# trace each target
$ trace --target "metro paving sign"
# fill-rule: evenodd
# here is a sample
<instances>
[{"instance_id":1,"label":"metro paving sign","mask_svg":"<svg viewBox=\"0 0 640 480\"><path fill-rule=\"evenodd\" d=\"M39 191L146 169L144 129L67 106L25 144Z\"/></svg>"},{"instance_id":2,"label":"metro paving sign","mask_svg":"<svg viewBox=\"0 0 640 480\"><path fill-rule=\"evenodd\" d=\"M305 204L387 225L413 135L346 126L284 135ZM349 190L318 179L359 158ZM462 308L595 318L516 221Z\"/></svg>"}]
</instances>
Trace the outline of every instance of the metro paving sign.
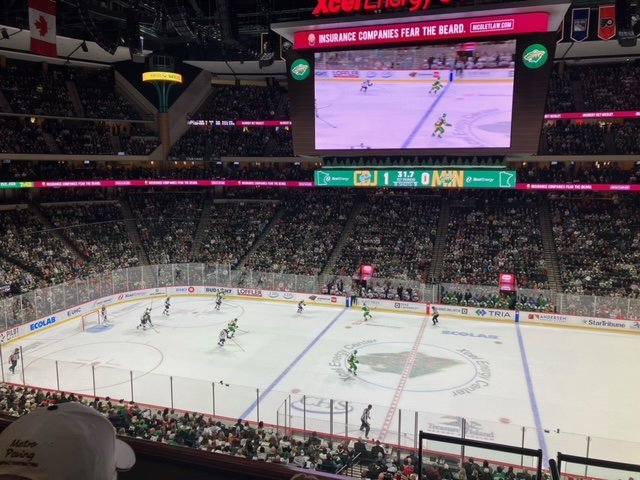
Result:
<instances>
[{"instance_id":1,"label":"metro paving sign","mask_svg":"<svg viewBox=\"0 0 640 480\"><path fill-rule=\"evenodd\" d=\"M380 12L389 12L398 10L407 9L411 12L424 11L430 7L432 0L318 0L318 4L313 11L314 16L323 16L345 14L356 14ZM443 4L449 4L452 0L439 0Z\"/></svg>"}]
</instances>

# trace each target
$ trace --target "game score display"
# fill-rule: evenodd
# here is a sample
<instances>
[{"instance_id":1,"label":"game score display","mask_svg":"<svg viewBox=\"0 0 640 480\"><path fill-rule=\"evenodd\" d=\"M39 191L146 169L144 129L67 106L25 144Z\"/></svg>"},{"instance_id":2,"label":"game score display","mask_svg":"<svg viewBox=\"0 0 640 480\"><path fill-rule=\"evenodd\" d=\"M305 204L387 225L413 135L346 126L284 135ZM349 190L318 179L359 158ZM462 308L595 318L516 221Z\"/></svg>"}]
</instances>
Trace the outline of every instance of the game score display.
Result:
<instances>
[{"instance_id":1,"label":"game score display","mask_svg":"<svg viewBox=\"0 0 640 480\"><path fill-rule=\"evenodd\" d=\"M367 170L363 169L327 170L322 169L315 172L315 185L319 187L380 187L419 188L497 188L512 189L516 188L516 172L512 170L453 170L431 169L401 169Z\"/></svg>"}]
</instances>

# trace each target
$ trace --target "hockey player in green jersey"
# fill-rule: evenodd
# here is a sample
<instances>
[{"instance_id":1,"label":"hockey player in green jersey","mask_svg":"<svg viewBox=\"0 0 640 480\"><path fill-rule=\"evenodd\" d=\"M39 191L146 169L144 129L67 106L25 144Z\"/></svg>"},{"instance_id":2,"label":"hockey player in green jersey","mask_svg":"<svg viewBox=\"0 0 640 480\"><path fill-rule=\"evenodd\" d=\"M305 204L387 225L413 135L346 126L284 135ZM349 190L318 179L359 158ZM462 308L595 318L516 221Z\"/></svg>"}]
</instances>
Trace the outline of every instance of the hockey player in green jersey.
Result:
<instances>
[{"instance_id":1,"label":"hockey player in green jersey","mask_svg":"<svg viewBox=\"0 0 640 480\"><path fill-rule=\"evenodd\" d=\"M430 94L433 93L437 94L439 90L441 90L443 87L442 83L441 83L439 78L436 78L431 88L428 93Z\"/></svg>"},{"instance_id":2,"label":"hockey player in green jersey","mask_svg":"<svg viewBox=\"0 0 640 480\"><path fill-rule=\"evenodd\" d=\"M442 138L442 136L445 132L444 127L446 126L448 127L453 126L449 123L447 123L447 119L446 118L447 114L443 113L442 115L434 125L435 127L434 133L433 131L432 136L436 136L436 132L438 134L438 138Z\"/></svg>"},{"instance_id":3,"label":"hockey player in green jersey","mask_svg":"<svg viewBox=\"0 0 640 480\"><path fill-rule=\"evenodd\" d=\"M366 321L372 318L372 315L370 314L370 310L368 306L365 303L362 308L363 313L364 321Z\"/></svg>"},{"instance_id":4,"label":"hockey player in green jersey","mask_svg":"<svg viewBox=\"0 0 640 480\"><path fill-rule=\"evenodd\" d=\"M359 361L356 356L357 354L357 350L354 350L347 359L348 369L349 372L355 374L353 375L357 375L357 370L359 362Z\"/></svg>"},{"instance_id":5,"label":"hockey player in green jersey","mask_svg":"<svg viewBox=\"0 0 640 480\"><path fill-rule=\"evenodd\" d=\"M229 333L229 334L228 338L232 338L234 335L238 327L237 326L238 319L236 318L235 318L228 324L227 329Z\"/></svg>"}]
</instances>

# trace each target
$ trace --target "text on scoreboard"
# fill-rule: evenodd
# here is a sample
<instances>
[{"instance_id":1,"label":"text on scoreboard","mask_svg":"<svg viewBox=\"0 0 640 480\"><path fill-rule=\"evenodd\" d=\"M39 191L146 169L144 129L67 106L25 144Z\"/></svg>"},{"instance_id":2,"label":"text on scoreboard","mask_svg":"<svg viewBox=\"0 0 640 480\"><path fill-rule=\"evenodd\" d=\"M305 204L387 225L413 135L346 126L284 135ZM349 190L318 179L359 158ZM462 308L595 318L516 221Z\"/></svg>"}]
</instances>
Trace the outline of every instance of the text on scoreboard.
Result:
<instances>
[{"instance_id":1,"label":"text on scoreboard","mask_svg":"<svg viewBox=\"0 0 640 480\"><path fill-rule=\"evenodd\" d=\"M512 189L516 187L516 172L512 170L452 170L430 169L399 169L377 170L356 169L352 170L319 170L315 172L315 184L319 187L403 187L426 188L497 188Z\"/></svg>"}]
</instances>

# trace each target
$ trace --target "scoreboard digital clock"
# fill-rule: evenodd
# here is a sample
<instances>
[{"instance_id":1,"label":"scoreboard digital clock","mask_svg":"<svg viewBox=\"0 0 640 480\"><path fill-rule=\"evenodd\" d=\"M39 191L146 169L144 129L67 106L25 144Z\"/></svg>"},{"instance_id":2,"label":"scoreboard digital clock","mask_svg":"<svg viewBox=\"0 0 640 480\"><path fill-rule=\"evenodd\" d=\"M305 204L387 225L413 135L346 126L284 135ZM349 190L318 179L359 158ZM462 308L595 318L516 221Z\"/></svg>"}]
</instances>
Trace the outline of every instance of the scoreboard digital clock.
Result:
<instances>
[{"instance_id":1,"label":"scoreboard digital clock","mask_svg":"<svg viewBox=\"0 0 640 480\"><path fill-rule=\"evenodd\" d=\"M497 188L512 189L516 188L516 172L512 170L458 170L430 169L389 169L379 170L353 169L337 170L319 170L315 172L315 185L319 187L352 187L443 188Z\"/></svg>"}]
</instances>

